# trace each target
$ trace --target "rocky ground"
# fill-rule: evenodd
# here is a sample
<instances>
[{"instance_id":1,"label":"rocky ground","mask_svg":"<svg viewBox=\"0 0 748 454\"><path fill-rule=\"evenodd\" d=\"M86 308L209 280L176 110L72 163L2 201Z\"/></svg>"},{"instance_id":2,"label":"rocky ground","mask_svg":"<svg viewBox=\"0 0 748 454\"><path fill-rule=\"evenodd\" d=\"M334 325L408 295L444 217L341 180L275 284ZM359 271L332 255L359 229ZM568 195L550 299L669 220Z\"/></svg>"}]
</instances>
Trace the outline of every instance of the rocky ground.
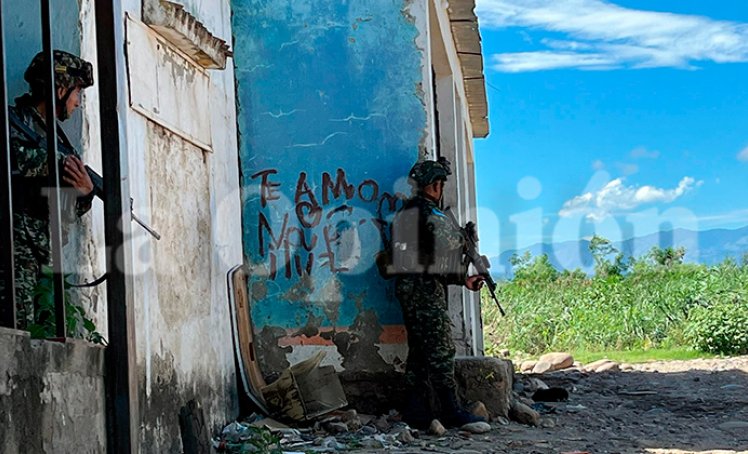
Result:
<instances>
[{"instance_id":1,"label":"rocky ground","mask_svg":"<svg viewBox=\"0 0 748 454\"><path fill-rule=\"evenodd\" d=\"M748 356L725 359L661 362L608 368L607 372L588 372L578 367L542 374L518 374L515 387L519 395L530 396L538 386L562 387L570 393L566 402L535 403L534 407L541 415L539 426L533 427L503 420L492 422L490 431L482 434L472 434L465 431L452 430L441 436L419 433L413 440L395 425L389 430L390 436L379 435L380 447L371 436L363 445L353 434L328 441L328 449L318 443L285 447L287 452L332 451L352 450L362 453L389 452L416 453L435 452L450 453L587 453L748 453Z\"/></svg>"}]
</instances>

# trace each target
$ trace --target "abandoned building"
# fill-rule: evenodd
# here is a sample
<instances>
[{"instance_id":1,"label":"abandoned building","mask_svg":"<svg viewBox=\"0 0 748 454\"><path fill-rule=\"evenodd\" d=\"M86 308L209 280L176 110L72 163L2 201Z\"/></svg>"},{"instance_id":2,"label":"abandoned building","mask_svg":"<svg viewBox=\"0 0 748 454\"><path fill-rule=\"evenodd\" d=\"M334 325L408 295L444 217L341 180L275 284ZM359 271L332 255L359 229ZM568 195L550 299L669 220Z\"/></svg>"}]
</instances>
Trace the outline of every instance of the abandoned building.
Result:
<instances>
[{"instance_id":1,"label":"abandoned building","mask_svg":"<svg viewBox=\"0 0 748 454\"><path fill-rule=\"evenodd\" d=\"M12 291L5 294L0 307L0 452L181 452L179 412L190 401L199 402L211 432L236 418L252 381L270 381L290 366L324 351L323 365L334 366L352 406L390 405L386 391L402 371L407 353L406 333L392 283L380 277L374 263L388 221L410 192L406 174L416 160L444 156L454 165L446 199L461 223L476 221L473 138L489 134L480 37L473 0L366 0L344 2L309 0L1 0L2 28L0 101L8 105L27 89L22 74L35 53L55 47L81 56L94 64L95 85L85 92L80 112L62 125L89 165L104 174L105 196L75 226L67 244L52 253L63 266L55 278L87 283L107 272L106 283L69 292L107 341L106 347L67 337L63 322L56 339L31 339L28 332L16 330ZM458 355L483 355L480 307L477 295L452 287L449 300ZM2 138L2 276L7 281L13 267L9 152L6 128ZM128 221L131 212L157 232L156 236Z\"/></svg>"}]
</instances>

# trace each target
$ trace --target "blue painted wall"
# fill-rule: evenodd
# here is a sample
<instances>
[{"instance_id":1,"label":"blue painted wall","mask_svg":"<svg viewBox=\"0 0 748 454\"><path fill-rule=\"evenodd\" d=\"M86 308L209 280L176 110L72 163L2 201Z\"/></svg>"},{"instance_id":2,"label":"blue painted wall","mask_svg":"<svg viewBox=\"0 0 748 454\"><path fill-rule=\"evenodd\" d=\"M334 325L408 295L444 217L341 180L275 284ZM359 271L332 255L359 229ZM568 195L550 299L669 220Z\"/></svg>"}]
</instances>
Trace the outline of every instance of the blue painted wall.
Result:
<instances>
[{"instance_id":1,"label":"blue painted wall","mask_svg":"<svg viewBox=\"0 0 748 454\"><path fill-rule=\"evenodd\" d=\"M310 338L318 328L347 329L364 313L375 314L377 323L384 326L402 325L400 307L394 297L391 283L381 280L374 265L374 255L382 248L377 220L391 218L393 197L411 194L405 176L416 159L426 125L426 115L420 92L422 52L416 45L417 30L403 0L233 0L232 5L242 172L244 253L254 272L250 284L253 320L257 331L272 327L292 331L306 326Z\"/></svg>"}]
</instances>

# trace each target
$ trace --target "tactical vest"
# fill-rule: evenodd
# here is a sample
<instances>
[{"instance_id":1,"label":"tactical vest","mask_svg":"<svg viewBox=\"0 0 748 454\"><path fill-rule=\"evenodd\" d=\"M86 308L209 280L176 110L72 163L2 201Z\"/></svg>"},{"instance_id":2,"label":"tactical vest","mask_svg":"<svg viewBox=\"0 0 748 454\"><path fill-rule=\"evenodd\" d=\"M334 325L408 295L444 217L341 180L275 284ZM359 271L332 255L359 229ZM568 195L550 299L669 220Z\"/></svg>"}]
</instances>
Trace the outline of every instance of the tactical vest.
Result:
<instances>
[{"instance_id":1,"label":"tactical vest","mask_svg":"<svg viewBox=\"0 0 748 454\"><path fill-rule=\"evenodd\" d=\"M451 250L436 250L434 232L430 230L428 219L432 212L434 206L421 197L414 197L408 201L395 217L391 227L391 258L392 266L396 275L430 275L449 282L463 282L467 273L464 257L464 246Z\"/></svg>"}]
</instances>

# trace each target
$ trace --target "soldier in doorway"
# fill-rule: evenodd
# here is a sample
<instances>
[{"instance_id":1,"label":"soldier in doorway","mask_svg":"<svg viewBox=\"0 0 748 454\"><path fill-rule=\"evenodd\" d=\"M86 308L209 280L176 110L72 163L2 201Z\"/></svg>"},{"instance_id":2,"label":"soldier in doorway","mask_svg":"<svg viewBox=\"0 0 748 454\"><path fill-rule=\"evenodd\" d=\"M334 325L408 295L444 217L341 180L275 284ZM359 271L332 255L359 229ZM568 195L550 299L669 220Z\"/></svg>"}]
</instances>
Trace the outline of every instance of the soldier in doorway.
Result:
<instances>
[{"instance_id":1,"label":"soldier in doorway","mask_svg":"<svg viewBox=\"0 0 748 454\"><path fill-rule=\"evenodd\" d=\"M11 168L12 176L14 247L17 323L19 329L25 329L35 321L34 306L35 292L43 266L49 264L51 256L49 215L47 195L48 179L48 165L46 143L46 114L51 107L47 105L47 84L45 74L49 69L45 64L43 54L39 53L34 58L23 75L29 86L29 92L16 99L15 106L9 107ZM94 186L77 151L73 147L58 124L58 158L61 168L62 201L61 208L63 237L67 236L67 230L76 219L90 210L94 192ZM53 56L56 104L55 116L58 122L68 119L81 104L81 91L94 84L92 65L79 57L63 51L55 50Z\"/></svg>"},{"instance_id":2,"label":"soldier in doorway","mask_svg":"<svg viewBox=\"0 0 748 454\"><path fill-rule=\"evenodd\" d=\"M391 243L392 264L396 277L396 295L402 307L408 338L409 351L406 368L406 385L408 389L408 399L404 412L405 421L417 428L427 428L435 415L448 426L458 426L484 420L463 410L458 402L454 372L455 347L452 338L446 291L448 285L463 285L476 292L484 284L481 276L468 276L468 268L464 259L466 243L465 234L439 206L447 179L451 172L449 162L443 158L438 161L423 161L415 164L408 175L415 192L393 219ZM440 404L440 414L431 410L431 390Z\"/></svg>"}]
</instances>

